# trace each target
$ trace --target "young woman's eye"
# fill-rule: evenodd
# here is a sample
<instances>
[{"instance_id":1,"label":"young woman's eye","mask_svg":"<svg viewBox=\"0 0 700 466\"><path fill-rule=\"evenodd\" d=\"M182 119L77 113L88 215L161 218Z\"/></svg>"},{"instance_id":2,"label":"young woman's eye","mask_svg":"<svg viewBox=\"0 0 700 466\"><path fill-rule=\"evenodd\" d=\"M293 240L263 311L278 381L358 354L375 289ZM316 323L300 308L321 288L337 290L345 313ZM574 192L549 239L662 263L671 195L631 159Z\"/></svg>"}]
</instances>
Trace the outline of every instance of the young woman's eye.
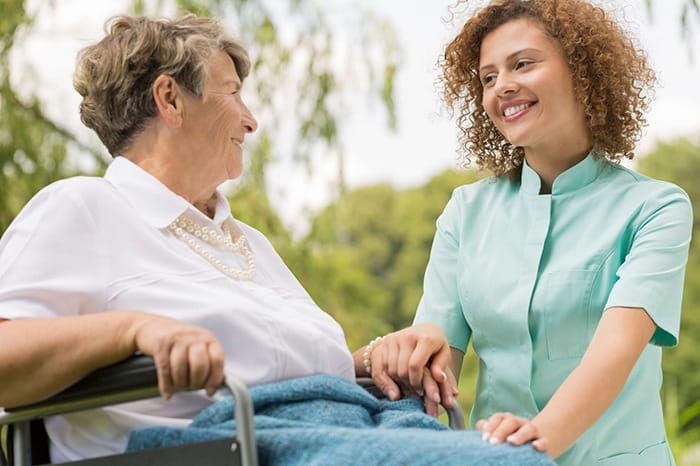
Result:
<instances>
[{"instance_id":1,"label":"young woman's eye","mask_svg":"<svg viewBox=\"0 0 700 466\"><path fill-rule=\"evenodd\" d=\"M485 76L484 75L481 79L483 87L493 82L496 78L495 74L490 74Z\"/></svg>"},{"instance_id":2,"label":"young woman's eye","mask_svg":"<svg viewBox=\"0 0 700 466\"><path fill-rule=\"evenodd\" d=\"M533 62L526 60L520 60L516 62L515 69L519 69L529 65L533 63Z\"/></svg>"}]
</instances>

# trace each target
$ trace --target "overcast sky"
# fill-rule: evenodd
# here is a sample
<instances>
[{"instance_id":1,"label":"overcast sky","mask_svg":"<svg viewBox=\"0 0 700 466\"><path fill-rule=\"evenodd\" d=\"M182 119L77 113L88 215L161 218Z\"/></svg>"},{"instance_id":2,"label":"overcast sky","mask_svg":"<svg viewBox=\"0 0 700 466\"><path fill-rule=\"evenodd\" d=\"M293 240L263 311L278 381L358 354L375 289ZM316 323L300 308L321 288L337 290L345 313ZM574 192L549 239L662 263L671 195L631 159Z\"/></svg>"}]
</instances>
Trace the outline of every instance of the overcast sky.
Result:
<instances>
[{"instance_id":1,"label":"overcast sky","mask_svg":"<svg viewBox=\"0 0 700 466\"><path fill-rule=\"evenodd\" d=\"M384 112L363 104L354 108L341 129L341 140L345 149L345 176L351 187L378 182L389 182L398 187L419 185L438 172L455 166L456 137L453 123L442 109L434 84L437 74L435 63L438 55L455 32L455 25L445 21L451 1L424 0L323 0L321 4L337 9L340 16L348 8L361 8L375 11L389 20L397 32L402 50L402 64L397 80L398 132L387 130ZM643 0L610 0L604 3L626 17L632 29L648 52L653 66L659 74L660 84L652 110L648 117L650 125L637 153L648 151L657 140L669 140L679 136L699 136L700 132L700 39L700 19L695 21L694 62L689 56L688 46L681 40L679 14L682 0L656 0L653 23L648 23ZM31 86L49 105L48 114L74 130L81 127L77 113L78 97L70 85L76 51L101 37L103 24L113 14L123 13L128 2L117 0L98 2L91 0L56 0L54 8L39 16L33 33L22 43L14 60L14 75L16 80L37 81ZM335 184L336 167L330 165L315 172L311 179L283 164L272 169L270 183L273 201L288 225L303 230L303 210L320 208L326 201ZM20 70L27 66L34 70L34 78ZM32 0L33 9L44 1Z\"/></svg>"}]
</instances>

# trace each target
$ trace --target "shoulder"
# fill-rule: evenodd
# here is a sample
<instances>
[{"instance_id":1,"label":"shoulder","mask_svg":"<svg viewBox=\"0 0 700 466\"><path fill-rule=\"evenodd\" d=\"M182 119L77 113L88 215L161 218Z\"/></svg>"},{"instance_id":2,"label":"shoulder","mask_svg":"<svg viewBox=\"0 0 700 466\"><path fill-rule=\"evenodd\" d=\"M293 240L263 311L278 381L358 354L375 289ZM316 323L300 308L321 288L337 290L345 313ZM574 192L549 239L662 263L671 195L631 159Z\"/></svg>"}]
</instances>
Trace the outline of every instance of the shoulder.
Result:
<instances>
[{"instance_id":1,"label":"shoulder","mask_svg":"<svg viewBox=\"0 0 700 466\"><path fill-rule=\"evenodd\" d=\"M35 194L22 209L13 221L11 227L21 224L25 226L42 225L49 227L57 223L63 223L73 221L83 225L92 220L102 210L109 209L108 197L116 195L113 186L106 180L100 177L79 176L56 181L48 185Z\"/></svg>"},{"instance_id":2,"label":"shoulder","mask_svg":"<svg viewBox=\"0 0 700 466\"><path fill-rule=\"evenodd\" d=\"M506 176L497 177L493 176L489 176L480 180L467 184L458 187L453 190L452 196L446 207L445 211L454 210L462 212L475 209L484 210L489 210L503 203L508 202L518 190L518 182L510 179Z\"/></svg>"},{"instance_id":3,"label":"shoulder","mask_svg":"<svg viewBox=\"0 0 700 466\"><path fill-rule=\"evenodd\" d=\"M69 200L74 201L78 200L87 201L92 199L98 202L115 192L114 186L102 177L84 176L77 176L56 181L46 186L35 195L32 201L38 200L48 202L56 203Z\"/></svg>"},{"instance_id":4,"label":"shoulder","mask_svg":"<svg viewBox=\"0 0 700 466\"><path fill-rule=\"evenodd\" d=\"M687 229L692 228L693 211L689 196L682 188L672 183L652 178L620 165L611 163L602 176L605 190L619 207L631 214L630 220L631 224L640 227L655 219L668 223L682 225Z\"/></svg>"},{"instance_id":5,"label":"shoulder","mask_svg":"<svg viewBox=\"0 0 700 466\"><path fill-rule=\"evenodd\" d=\"M645 206L653 209L676 203L690 205L689 195L680 187L672 183L652 178L618 164L608 163L608 169L603 172L602 180L606 188L616 194L619 199Z\"/></svg>"},{"instance_id":6,"label":"shoulder","mask_svg":"<svg viewBox=\"0 0 700 466\"><path fill-rule=\"evenodd\" d=\"M42 206L49 205L53 208L68 208L77 205L84 207L88 204L95 203L99 204L108 194L115 190L110 183L103 178L99 177L78 176L56 181L48 185L35 194L25 207L25 209L34 209Z\"/></svg>"},{"instance_id":7,"label":"shoulder","mask_svg":"<svg viewBox=\"0 0 700 466\"><path fill-rule=\"evenodd\" d=\"M604 180L609 184L617 186L619 190L625 190L629 189L638 190L648 193L650 197L661 195L669 195L674 194L681 197L688 198L688 196L682 188L672 183L652 178L635 171L619 164L612 163L608 163L607 169L603 173Z\"/></svg>"}]
</instances>

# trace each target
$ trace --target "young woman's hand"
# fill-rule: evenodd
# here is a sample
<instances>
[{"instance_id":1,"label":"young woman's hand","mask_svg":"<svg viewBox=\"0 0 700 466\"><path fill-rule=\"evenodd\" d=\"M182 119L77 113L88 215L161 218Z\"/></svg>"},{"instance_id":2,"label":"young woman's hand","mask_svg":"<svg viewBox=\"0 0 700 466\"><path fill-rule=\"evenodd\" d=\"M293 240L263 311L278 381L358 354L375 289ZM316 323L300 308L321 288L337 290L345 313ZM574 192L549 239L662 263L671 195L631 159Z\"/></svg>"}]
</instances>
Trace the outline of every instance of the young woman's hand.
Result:
<instances>
[{"instance_id":1,"label":"young woman's hand","mask_svg":"<svg viewBox=\"0 0 700 466\"><path fill-rule=\"evenodd\" d=\"M508 412L501 412L492 415L488 420L483 419L476 422L476 429L482 433L482 438L492 444L496 444L507 442L512 445L518 446L528 442L532 442L532 447L539 451L547 452L548 441L533 420L517 416Z\"/></svg>"},{"instance_id":2,"label":"young woman's hand","mask_svg":"<svg viewBox=\"0 0 700 466\"><path fill-rule=\"evenodd\" d=\"M439 403L452 409L457 391L455 379L448 367L451 360L451 352L445 336L439 326L432 324L420 324L386 335L383 340L374 345L370 356L371 366L371 375L377 386L389 399L395 400L403 396L419 396L424 399L427 413L436 416Z\"/></svg>"}]
</instances>

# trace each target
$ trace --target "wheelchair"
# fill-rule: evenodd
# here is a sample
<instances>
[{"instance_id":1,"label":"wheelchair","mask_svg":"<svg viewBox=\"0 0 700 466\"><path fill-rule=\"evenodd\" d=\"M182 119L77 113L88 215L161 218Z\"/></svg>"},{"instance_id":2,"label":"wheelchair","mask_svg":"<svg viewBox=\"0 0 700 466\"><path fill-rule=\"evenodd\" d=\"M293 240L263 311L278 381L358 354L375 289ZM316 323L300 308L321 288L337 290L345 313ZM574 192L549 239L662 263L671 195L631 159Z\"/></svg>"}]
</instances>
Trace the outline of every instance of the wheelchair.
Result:
<instances>
[{"instance_id":1,"label":"wheelchair","mask_svg":"<svg viewBox=\"0 0 700 466\"><path fill-rule=\"evenodd\" d=\"M64 391L46 400L33 404L14 408L0 409L0 425L2 429L5 451L0 451L0 466L37 466L50 464L48 438L42 422L44 417L159 396L155 364L150 356L135 355L119 363L99 369ZM228 374L223 385L234 398L234 418L236 422L236 431L232 437L172 447L124 453L64 463L68 466L159 466L165 464L172 466L187 466L195 464L205 464L209 466L258 466L258 459L255 440L252 402L244 384ZM464 429L464 419L460 406L447 411L449 425L454 429ZM370 378L361 378L356 381L370 393L380 399L383 395Z\"/></svg>"}]
</instances>

